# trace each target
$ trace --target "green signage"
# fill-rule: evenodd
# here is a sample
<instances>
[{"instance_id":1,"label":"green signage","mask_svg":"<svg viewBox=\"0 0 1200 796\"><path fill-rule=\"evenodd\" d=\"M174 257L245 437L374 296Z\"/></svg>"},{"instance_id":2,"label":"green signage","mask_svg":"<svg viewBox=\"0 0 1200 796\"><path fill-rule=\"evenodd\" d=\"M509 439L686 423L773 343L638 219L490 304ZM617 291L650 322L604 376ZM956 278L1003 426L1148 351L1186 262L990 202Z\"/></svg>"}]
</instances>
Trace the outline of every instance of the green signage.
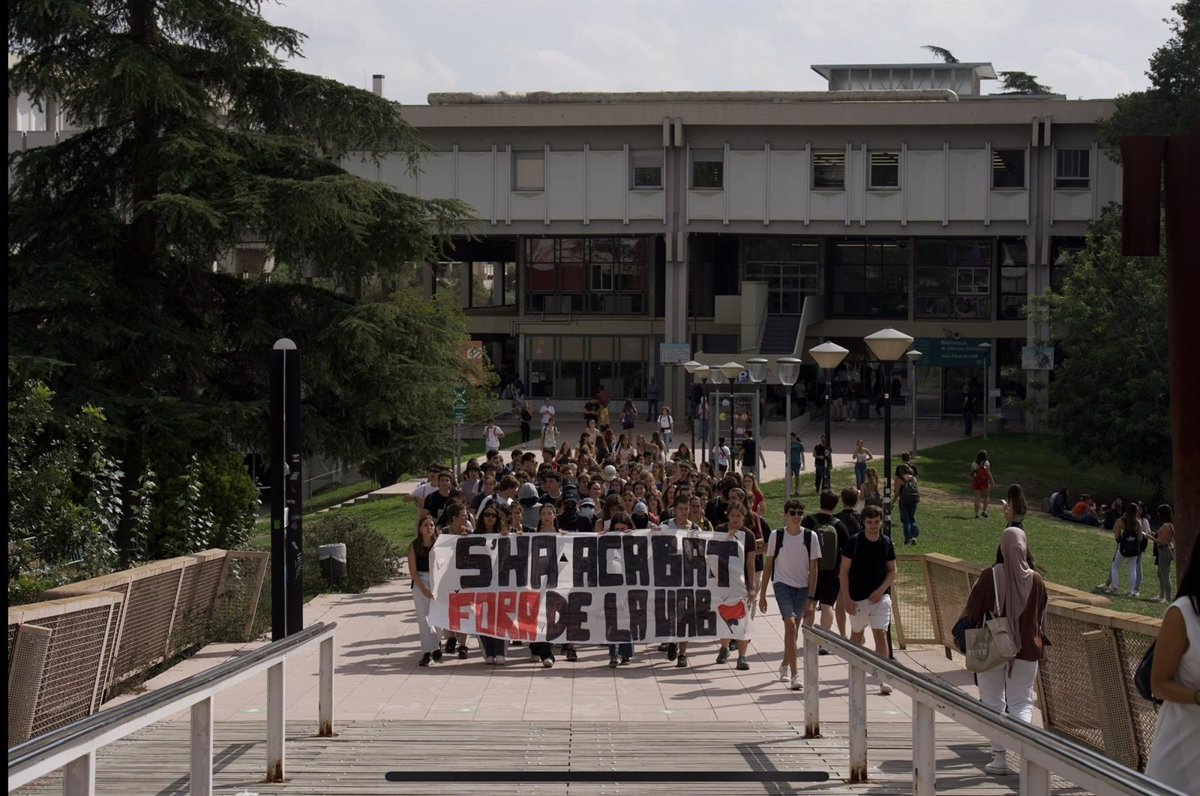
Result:
<instances>
[{"instance_id":1,"label":"green signage","mask_svg":"<svg viewBox=\"0 0 1200 796\"><path fill-rule=\"evenodd\" d=\"M921 351L923 355L919 364L923 367L950 367L954 368L981 367L987 365L988 353L978 347L985 339L962 338L958 339L936 338L920 338L915 340L912 348Z\"/></svg>"},{"instance_id":2,"label":"green signage","mask_svg":"<svg viewBox=\"0 0 1200 796\"><path fill-rule=\"evenodd\" d=\"M468 401L467 400L467 387L453 387L452 410L453 419L456 423L465 421L466 417Z\"/></svg>"}]
</instances>

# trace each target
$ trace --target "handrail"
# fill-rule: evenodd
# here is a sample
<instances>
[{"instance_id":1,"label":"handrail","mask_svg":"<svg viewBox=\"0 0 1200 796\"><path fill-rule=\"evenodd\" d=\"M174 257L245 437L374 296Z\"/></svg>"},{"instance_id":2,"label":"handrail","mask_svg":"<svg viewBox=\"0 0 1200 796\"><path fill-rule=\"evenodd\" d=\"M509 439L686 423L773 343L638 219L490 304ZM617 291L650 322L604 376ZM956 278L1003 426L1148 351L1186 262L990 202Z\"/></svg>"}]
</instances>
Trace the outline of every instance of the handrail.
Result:
<instances>
[{"instance_id":1,"label":"handrail","mask_svg":"<svg viewBox=\"0 0 1200 796\"><path fill-rule=\"evenodd\" d=\"M333 645L336 623L317 623L290 636L265 646L243 657L228 660L209 669L110 709L38 736L8 750L8 788L10 792L64 766L70 766L85 758L94 778L94 752L100 748L189 707L193 709L193 741L195 745L197 710L201 703L207 703L208 771L211 784L211 700L214 695L265 670L269 670L268 721L270 740L279 735L278 750L269 749L268 776L282 779L283 663L286 658L317 643L321 643L320 735L333 735L332 701ZM197 751L193 745L193 763ZM198 772L193 764L193 778ZM83 788L75 792L92 792Z\"/></svg>"},{"instance_id":2,"label":"handrail","mask_svg":"<svg viewBox=\"0 0 1200 796\"><path fill-rule=\"evenodd\" d=\"M914 701L914 794L933 793L934 711L939 712L986 737L999 736L1006 745L1021 750L1022 793L1048 793L1050 771L1092 792L1180 796L1180 792L1066 738L991 710L959 691L925 677L823 628L804 627L806 737L819 736L819 648L829 649L848 661L850 668L851 782L865 781L866 763L865 674L882 675ZM1033 780L1026 790L1025 779ZM861 733L861 745L854 740Z\"/></svg>"}]
</instances>

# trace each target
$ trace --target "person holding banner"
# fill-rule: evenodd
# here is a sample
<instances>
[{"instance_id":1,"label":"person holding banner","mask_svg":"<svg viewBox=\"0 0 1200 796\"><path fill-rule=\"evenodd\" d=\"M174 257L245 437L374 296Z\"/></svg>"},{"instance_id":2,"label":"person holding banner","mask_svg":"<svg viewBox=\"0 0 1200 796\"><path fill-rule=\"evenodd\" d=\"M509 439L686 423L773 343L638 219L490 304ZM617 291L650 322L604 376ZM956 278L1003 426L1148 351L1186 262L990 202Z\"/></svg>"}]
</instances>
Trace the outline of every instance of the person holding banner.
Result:
<instances>
[{"instance_id":1,"label":"person holding banner","mask_svg":"<svg viewBox=\"0 0 1200 796\"><path fill-rule=\"evenodd\" d=\"M619 665L627 665L631 663L634 651L632 642L623 642L609 645L609 668L615 668ZM607 530L616 533L627 533L634 529L631 517L623 512L618 512L612 516Z\"/></svg>"},{"instance_id":2,"label":"person holding banner","mask_svg":"<svg viewBox=\"0 0 1200 796\"><path fill-rule=\"evenodd\" d=\"M439 535L433 517L425 516L419 520L416 536L409 546L407 555L408 559L409 572L412 578L412 591L422 653L418 666L427 667L434 661L441 661L442 655L437 634L430 626L428 620L429 606L433 596L430 585L430 575L429 558L430 552Z\"/></svg>"},{"instance_id":3,"label":"person holding banner","mask_svg":"<svg viewBox=\"0 0 1200 796\"><path fill-rule=\"evenodd\" d=\"M499 534L506 537L510 532L499 505L495 500L484 506L478 517L479 523L474 532L478 534ZM489 665L504 665L506 661L507 643L505 639L480 634L478 638L484 657L484 664ZM506 479L513 478L506 475Z\"/></svg>"},{"instance_id":4,"label":"person holding banner","mask_svg":"<svg viewBox=\"0 0 1200 796\"><path fill-rule=\"evenodd\" d=\"M790 690L800 690L802 686L797 659L798 634L801 622L811 621L815 603L809 597L818 582L818 565L822 555L821 542L815 533L803 527L804 505L798 498L791 498L785 504L785 526L772 533L766 552L766 562L763 577L764 587L759 598L759 608L765 613L767 606L765 583L771 582L784 624L784 656L779 671L780 682L787 682L790 673Z\"/></svg>"},{"instance_id":5,"label":"person holding banner","mask_svg":"<svg viewBox=\"0 0 1200 796\"><path fill-rule=\"evenodd\" d=\"M755 604L756 586L755 552L756 547L755 538L750 528L746 526L747 519L751 517L751 513L744 502L733 499L728 508L728 523L715 529L717 534L724 532L730 538L740 538L742 545L745 564L745 581L747 585L747 605L752 608ZM738 658L735 668L740 671L750 670L747 653L750 640L747 633L747 638L737 640ZM729 646L732 639L721 639L716 661L719 665L727 662L729 655ZM680 644L679 659L685 662L676 666L686 666L686 658L684 654L686 642Z\"/></svg>"},{"instance_id":6,"label":"person holding banner","mask_svg":"<svg viewBox=\"0 0 1200 796\"><path fill-rule=\"evenodd\" d=\"M469 525L467 509L463 504L452 500L445 507L442 516L446 522L445 526L439 529L439 534L456 535L467 535L471 533L471 526ZM447 631L446 635L445 650L447 654L456 654L460 660L465 660L468 656L467 634L463 633L454 633Z\"/></svg>"}]
</instances>

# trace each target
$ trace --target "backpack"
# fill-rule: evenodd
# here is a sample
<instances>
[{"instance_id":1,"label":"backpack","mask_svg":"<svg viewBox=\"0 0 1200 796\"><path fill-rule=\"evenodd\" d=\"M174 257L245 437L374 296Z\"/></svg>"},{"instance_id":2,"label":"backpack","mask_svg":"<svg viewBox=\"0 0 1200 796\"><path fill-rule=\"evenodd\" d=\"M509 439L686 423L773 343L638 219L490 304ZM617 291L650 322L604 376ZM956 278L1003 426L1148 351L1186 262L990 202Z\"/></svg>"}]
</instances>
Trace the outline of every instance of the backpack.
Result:
<instances>
[{"instance_id":1,"label":"backpack","mask_svg":"<svg viewBox=\"0 0 1200 796\"><path fill-rule=\"evenodd\" d=\"M919 486L915 478L905 478L899 492L899 497L906 502L910 502L915 503L920 501L920 495Z\"/></svg>"},{"instance_id":2,"label":"backpack","mask_svg":"<svg viewBox=\"0 0 1200 796\"><path fill-rule=\"evenodd\" d=\"M1142 547L1139 540L1139 535L1136 530L1124 528L1119 543L1119 551L1121 556L1126 557L1137 557L1142 551Z\"/></svg>"},{"instance_id":3,"label":"backpack","mask_svg":"<svg viewBox=\"0 0 1200 796\"><path fill-rule=\"evenodd\" d=\"M836 528L829 522L818 525L814 532L817 536L821 547L821 556L817 569L822 572L829 572L835 570L839 553L837 544L838 538Z\"/></svg>"}]
</instances>

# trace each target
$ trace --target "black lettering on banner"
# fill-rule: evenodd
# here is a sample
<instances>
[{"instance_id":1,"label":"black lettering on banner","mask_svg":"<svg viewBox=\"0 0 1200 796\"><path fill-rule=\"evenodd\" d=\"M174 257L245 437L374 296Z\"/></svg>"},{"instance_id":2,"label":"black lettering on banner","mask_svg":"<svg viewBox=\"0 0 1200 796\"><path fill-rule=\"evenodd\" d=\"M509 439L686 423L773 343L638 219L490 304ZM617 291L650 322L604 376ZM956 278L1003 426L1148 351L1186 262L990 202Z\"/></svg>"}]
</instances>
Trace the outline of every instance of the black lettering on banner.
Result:
<instances>
[{"instance_id":1,"label":"black lettering on banner","mask_svg":"<svg viewBox=\"0 0 1200 796\"><path fill-rule=\"evenodd\" d=\"M604 602L605 624L605 634L607 642L614 643L629 642L633 639L630 629L620 629L621 612L618 605L617 594L610 592L605 594Z\"/></svg>"},{"instance_id":2,"label":"black lettering on banner","mask_svg":"<svg viewBox=\"0 0 1200 796\"><path fill-rule=\"evenodd\" d=\"M682 565L683 585L703 587L707 585L706 539L684 537L682 541Z\"/></svg>"},{"instance_id":3,"label":"black lettering on banner","mask_svg":"<svg viewBox=\"0 0 1200 796\"><path fill-rule=\"evenodd\" d=\"M716 615L712 608L711 592L707 589L696 589L695 594L695 612L697 635L703 637L713 637L717 636Z\"/></svg>"},{"instance_id":4,"label":"black lettering on banner","mask_svg":"<svg viewBox=\"0 0 1200 796\"><path fill-rule=\"evenodd\" d=\"M487 539L480 536L465 536L458 539L456 545L456 567L461 573L470 570L476 570L477 574L461 574L460 579L460 587L468 589L491 587L492 583L492 567L491 556L487 554L486 549ZM471 554L471 548L475 546L484 546L485 552L481 554Z\"/></svg>"},{"instance_id":5,"label":"black lettering on banner","mask_svg":"<svg viewBox=\"0 0 1200 796\"><path fill-rule=\"evenodd\" d=\"M572 539L573 545L573 572L572 583L575 588L586 587L595 587L597 583L597 537L592 535L581 535Z\"/></svg>"},{"instance_id":6,"label":"black lettering on banner","mask_svg":"<svg viewBox=\"0 0 1200 796\"><path fill-rule=\"evenodd\" d=\"M625 579L626 585L635 585L650 586L649 547L646 537L623 535L616 537L622 540L623 548Z\"/></svg>"},{"instance_id":7,"label":"black lettering on banner","mask_svg":"<svg viewBox=\"0 0 1200 796\"><path fill-rule=\"evenodd\" d=\"M590 641L590 631L584 627L587 619L587 607L592 603L592 594L587 592L572 592L566 596L554 591L548 591L545 598L546 610L546 641L554 641L565 635L566 643Z\"/></svg>"},{"instance_id":8,"label":"black lettering on banner","mask_svg":"<svg viewBox=\"0 0 1200 796\"><path fill-rule=\"evenodd\" d=\"M647 605L648 591L643 589L636 589L627 591L627 598L629 614L630 631L633 641L645 640L648 623L647 618Z\"/></svg>"},{"instance_id":9,"label":"black lettering on banner","mask_svg":"<svg viewBox=\"0 0 1200 796\"><path fill-rule=\"evenodd\" d=\"M557 537L550 535L533 535L531 539L529 588L536 589L556 588L558 579L557 554Z\"/></svg>"},{"instance_id":10,"label":"black lettering on banner","mask_svg":"<svg viewBox=\"0 0 1200 796\"><path fill-rule=\"evenodd\" d=\"M514 587L519 588L524 588L528 581L529 557L529 536L502 536L498 539L497 554L497 585L502 588ZM510 583L510 575L515 577L515 583ZM511 549L515 546L515 553Z\"/></svg>"},{"instance_id":11,"label":"black lettering on banner","mask_svg":"<svg viewBox=\"0 0 1200 796\"><path fill-rule=\"evenodd\" d=\"M672 591L665 589L655 589L654 594L655 626L655 636L662 638L675 638L676 615L675 604Z\"/></svg>"},{"instance_id":12,"label":"black lettering on banner","mask_svg":"<svg viewBox=\"0 0 1200 796\"><path fill-rule=\"evenodd\" d=\"M599 579L599 585L604 588L624 585L624 578L621 572L613 573L608 570L609 562L617 556L613 555L622 549L622 534L606 534L598 538L597 552Z\"/></svg>"},{"instance_id":13,"label":"black lettering on banner","mask_svg":"<svg viewBox=\"0 0 1200 796\"><path fill-rule=\"evenodd\" d=\"M695 603L693 590L680 590L672 592L672 597L676 604L677 624L677 636L685 638L697 636L697 625L695 613Z\"/></svg>"},{"instance_id":14,"label":"black lettering on banner","mask_svg":"<svg viewBox=\"0 0 1200 796\"><path fill-rule=\"evenodd\" d=\"M726 587L730 586L729 575L729 560L737 556L739 545L738 540L727 540L709 539L707 547L707 555L716 556L717 560L716 585L720 587Z\"/></svg>"},{"instance_id":15,"label":"black lettering on banner","mask_svg":"<svg viewBox=\"0 0 1200 796\"><path fill-rule=\"evenodd\" d=\"M661 587L678 587L681 583L682 558L678 552L678 539L673 535L656 535L650 537L654 572L654 585Z\"/></svg>"}]
</instances>

